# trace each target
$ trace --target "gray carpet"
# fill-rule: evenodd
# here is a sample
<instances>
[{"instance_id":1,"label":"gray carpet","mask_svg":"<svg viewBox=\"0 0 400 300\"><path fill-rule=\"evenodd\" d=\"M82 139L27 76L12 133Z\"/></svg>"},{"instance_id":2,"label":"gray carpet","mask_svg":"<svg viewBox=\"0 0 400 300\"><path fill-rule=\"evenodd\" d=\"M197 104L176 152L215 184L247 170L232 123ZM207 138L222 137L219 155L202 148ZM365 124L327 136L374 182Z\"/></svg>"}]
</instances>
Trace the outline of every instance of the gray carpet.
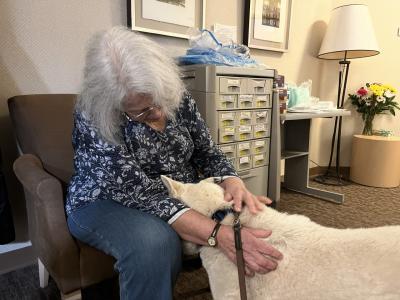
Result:
<instances>
[{"instance_id":1,"label":"gray carpet","mask_svg":"<svg viewBox=\"0 0 400 300\"><path fill-rule=\"evenodd\" d=\"M345 194L345 202L342 206L289 191L283 190L277 209L281 211L306 215L316 222L329 227L344 228L370 227L388 225L400 225L400 188L386 189L367 187L354 184L343 187L324 186L311 182L311 185L339 192ZM40 290L36 266L31 266L26 268L0 276L0 300L23 300L61 299L56 286L52 280L48 287ZM207 287L207 276L204 269L200 268L194 271L181 273L175 289L175 299L207 300L212 298L209 292L194 296L187 296ZM83 293L84 299L94 299L98 300L107 299L118 299L116 282L109 281L87 289Z\"/></svg>"}]
</instances>

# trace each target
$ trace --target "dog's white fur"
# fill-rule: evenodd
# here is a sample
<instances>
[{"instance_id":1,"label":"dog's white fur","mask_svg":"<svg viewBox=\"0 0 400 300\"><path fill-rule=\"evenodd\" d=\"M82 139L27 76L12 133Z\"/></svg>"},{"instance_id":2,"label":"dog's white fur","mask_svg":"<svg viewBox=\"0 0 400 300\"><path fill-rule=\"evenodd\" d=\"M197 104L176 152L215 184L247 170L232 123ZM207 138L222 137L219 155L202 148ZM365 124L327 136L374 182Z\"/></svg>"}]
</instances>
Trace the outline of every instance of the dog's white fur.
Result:
<instances>
[{"instance_id":1,"label":"dog's white fur","mask_svg":"<svg viewBox=\"0 0 400 300\"><path fill-rule=\"evenodd\" d=\"M390 226L365 229L337 229L320 226L304 216L281 213L268 207L258 214L252 216L245 206L240 217L241 223L246 227L272 229L272 235L265 240L283 253L284 257L276 270L264 275L257 274L252 278L246 277L248 299L327 300L351 299L370 300L400 300L400 226ZM193 209L209 217L217 210L230 207L231 203L223 201L223 189L208 179L204 180L197 184L182 184L162 175L162 179L169 191L170 195L180 200ZM200 253L203 264L209 276L210 286L214 299L240 299L237 268L218 248L202 247ZM228 215L222 223L228 225L232 225L233 215Z\"/></svg>"}]
</instances>

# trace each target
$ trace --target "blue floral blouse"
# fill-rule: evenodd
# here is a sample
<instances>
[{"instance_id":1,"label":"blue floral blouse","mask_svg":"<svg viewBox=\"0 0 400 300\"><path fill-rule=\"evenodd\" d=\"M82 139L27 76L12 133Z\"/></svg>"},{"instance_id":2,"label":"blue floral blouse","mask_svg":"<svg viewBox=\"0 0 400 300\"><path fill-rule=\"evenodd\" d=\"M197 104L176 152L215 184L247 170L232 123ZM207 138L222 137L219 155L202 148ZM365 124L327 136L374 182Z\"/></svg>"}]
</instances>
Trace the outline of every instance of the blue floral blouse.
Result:
<instances>
[{"instance_id":1,"label":"blue floral blouse","mask_svg":"<svg viewBox=\"0 0 400 300\"><path fill-rule=\"evenodd\" d=\"M167 190L160 179L160 175L165 175L182 182L196 182L200 180L200 174L204 177L213 177L231 175L237 176L234 168L212 140L208 129L198 110L194 101L191 96L187 94L183 98L174 120L168 120L164 132L157 131L146 124L133 121L127 119L121 128L124 141L123 145L114 145L106 142L101 138L96 130L80 112L76 111L74 117L73 144L75 152L74 159L75 172L69 185L66 203L66 210L67 214L80 207L101 199L112 199L128 207L135 208L147 213L155 215L166 221L170 221L179 212L186 208L179 200L169 197Z\"/></svg>"}]
</instances>

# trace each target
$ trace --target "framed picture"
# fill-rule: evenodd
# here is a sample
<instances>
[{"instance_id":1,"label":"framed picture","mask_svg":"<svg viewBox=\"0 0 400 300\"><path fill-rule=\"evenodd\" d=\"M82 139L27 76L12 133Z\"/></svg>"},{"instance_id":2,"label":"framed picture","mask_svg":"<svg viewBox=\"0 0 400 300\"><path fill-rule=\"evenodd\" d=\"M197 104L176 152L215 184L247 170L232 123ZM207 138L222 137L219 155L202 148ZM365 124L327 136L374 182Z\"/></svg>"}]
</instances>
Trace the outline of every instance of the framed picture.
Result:
<instances>
[{"instance_id":1,"label":"framed picture","mask_svg":"<svg viewBox=\"0 0 400 300\"><path fill-rule=\"evenodd\" d=\"M245 0L244 15L244 20L243 43L250 48L261 49L282 52L287 52L289 43L289 33L290 25L292 0Z\"/></svg>"},{"instance_id":2,"label":"framed picture","mask_svg":"<svg viewBox=\"0 0 400 300\"><path fill-rule=\"evenodd\" d=\"M133 30L182 38L188 38L188 29L194 27L194 28L203 29L205 22L205 12L206 0L127 0L127 10L128 14L127 18L129 27Z\"/></svg>"}]
</instances>

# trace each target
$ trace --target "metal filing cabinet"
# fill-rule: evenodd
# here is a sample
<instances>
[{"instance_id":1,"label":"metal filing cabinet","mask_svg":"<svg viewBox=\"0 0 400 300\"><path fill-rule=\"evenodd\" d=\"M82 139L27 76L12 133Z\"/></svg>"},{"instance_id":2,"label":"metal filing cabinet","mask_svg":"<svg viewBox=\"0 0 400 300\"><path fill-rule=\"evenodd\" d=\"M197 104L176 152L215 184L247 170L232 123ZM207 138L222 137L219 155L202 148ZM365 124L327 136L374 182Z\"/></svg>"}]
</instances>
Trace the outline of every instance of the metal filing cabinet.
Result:
<instances>
[{"instance_id":1,"label":"metal filing cabinet","mask_svg":"<svg viewBox=\"0 0 400 300\"><path fill-rule=\"evenodd\" d=\"M273 91L272 87L275 70L265 70L209 65L192 65L182 67L183 78L187 88L195 99L201 114L210 129L212 137L217 143L222 152L228 157L251 192L257 195L263 195L274 196L274 192L269 191L269 176L276 177L276 162L271 163L270 148L276 135L272 132L277 126L271 126L273 119L277 120L277 97Z\"/></svg>"}]
</instances>

